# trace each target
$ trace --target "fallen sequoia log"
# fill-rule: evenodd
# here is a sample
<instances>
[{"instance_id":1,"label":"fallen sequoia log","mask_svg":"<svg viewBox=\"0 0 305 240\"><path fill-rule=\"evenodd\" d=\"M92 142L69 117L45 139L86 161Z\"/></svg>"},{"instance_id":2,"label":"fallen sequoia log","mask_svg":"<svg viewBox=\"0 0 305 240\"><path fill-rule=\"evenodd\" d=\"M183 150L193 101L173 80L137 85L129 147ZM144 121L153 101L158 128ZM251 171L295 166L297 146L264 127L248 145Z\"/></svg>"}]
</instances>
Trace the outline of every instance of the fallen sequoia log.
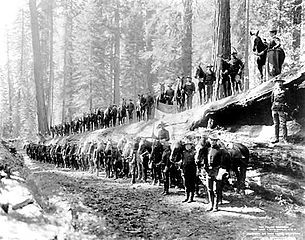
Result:
<instances>
[{"instance_id":1,"label":"fallen sequoia log","mask_svg":"<svg viewBox=\"0 0 305 240\"><path fill-rule=\"evenodd\" d=\"M202 110L194 119L190 126L190 131L200 127L207 127L209 122L213 122L212 127L218 125L218 126L241 125L273 125L271 114L271 102L270 98L275 81L271 81L265 82L258 86L243 93L234 96L230 96L214 102L205 105L198 111ZM292 70L277 77L280 78L285 79L284 87L288 88L290 97L289 102L292 111L296 106L299 106L299 112L297 117L301 118L305 116L305 69L297 70Z\"/></svg>"}]
</instances>

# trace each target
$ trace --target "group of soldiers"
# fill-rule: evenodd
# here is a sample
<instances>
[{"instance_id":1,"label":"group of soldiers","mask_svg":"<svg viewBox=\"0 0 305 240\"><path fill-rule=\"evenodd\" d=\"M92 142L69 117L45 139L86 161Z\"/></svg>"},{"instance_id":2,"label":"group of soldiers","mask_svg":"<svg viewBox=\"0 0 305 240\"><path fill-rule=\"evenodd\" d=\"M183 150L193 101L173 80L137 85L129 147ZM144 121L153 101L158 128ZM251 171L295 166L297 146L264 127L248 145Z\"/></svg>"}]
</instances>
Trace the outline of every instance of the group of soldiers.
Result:
<instances>
[{"instance_id":1,"label":"group of soldiers","mask_svg":"<svg viewBox=\"0 0 305 240\"><path fill-rule=\"evenodd\" d=\"M222 87L223 95L219 97L227 97L234 94L238 93L242 91L242 74L244 67L244 65L240 58L237 57L237 52L233 51L230 59L227 59L222 56L218 56L221 58L220 84ZM216 78L215 72L213 70L213 65L206 65L206 70L204 72L202 62L197 67L195 76L198 80L198 89L200 101L200 104L208 102L212 100L213 91L215 86Z\"/></svg>"},{"instance_id":2,"label":"group of soldiers","mask_svg":"<svg viewBox=\"0 0 305 240\"><path fill-rule=\"evenodd\" d=\"M134 121L134 113L136 113L136 117L137 121L146 120L152 119L155 100L151 92L144 94L139 94L135 104L131 98L128 103L125 99L123 99L121 105L112 104L108 106L105 110L98 108L93 111L89 113L84 113L82 117L78 117L71 121L68 121L62 124L55 125L50 127L51 138L53 138L56 136L66 136L72 134L76 134L94 130L106 128L124 124L128 122L131 123Z\"/></svg>"},{"instance_id":3,"label":"group of soldiers","mask_svg":"<svg viewBox=\"0 0 305 240\"><path fill-rule=\"evenodd\" d=\"M167 196L171 187L175 187L184 188L187 196L183 202L193 202L195 194L199 194L199 186L203 181L203 177L206 181L207 191L211 206L208 211L217 211L222 198L223 181L228 174L228 170L223 161L221 146L218 142L218 138L214 136L208 138L196 138L198 139L185 138L182 140L170 142L170 136L165 123L161 122L157 127L159 130L157 136L153 135L151 140L144 138L128 138L124 137L116 142L110 139L104 142L103 140L91 141L84 143L68 142L63 145L59 144L50 145L29 143L25 146L28 156L35 160L56 165L58 167L63 167L78 170L94 172L98 175L101 170L105 171L106 177L110 177L121 178L119 177L131 178L131 183L138 181L148 182L151 178L151 184L156 184L163 185L163 194Z\"/></svg>"}]
</instances>

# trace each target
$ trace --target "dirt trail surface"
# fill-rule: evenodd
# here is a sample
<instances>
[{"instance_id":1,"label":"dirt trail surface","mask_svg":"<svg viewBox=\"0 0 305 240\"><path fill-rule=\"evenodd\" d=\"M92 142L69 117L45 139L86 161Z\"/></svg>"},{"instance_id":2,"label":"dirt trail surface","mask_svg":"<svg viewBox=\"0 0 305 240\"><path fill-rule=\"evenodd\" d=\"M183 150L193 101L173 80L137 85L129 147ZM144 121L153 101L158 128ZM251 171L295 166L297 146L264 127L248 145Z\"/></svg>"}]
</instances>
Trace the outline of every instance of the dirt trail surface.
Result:
<instances>
[{"instance_id":1,"label":"dirt trail surface","mask_svg":"<svg viewBox=\"0 0 305 240\"><path fill-rule=\"evenodd\" d=\"M184 196L183 190L170 188L171 194L167 196L161 195L162 186L156 186L146 183L129 184L130 179L107 179L103 176L97 177L87 172L80 172L67 169L58 169L51 165L33 161L25 156L25 164L29 168L28 179L37 200L42 209L40 218L31 218L40 221L30 222L26 219L19 219L19 222L33 229L37 229L36 234L29 238L24 238L29 231L25 231L23 235L3 236L0 230L0 239L216 239L255 239L258 233L263 237L274 233L278 234L278 239L288 239L288 236L295 237L290 239L305 239L304 208L293 204L268 201L250 191L243 197L232 192L225 192L224 201L219 212L206 213L207 200L204 188L201 189L202 196L196 198L194 203L182 203ZM8 215L8 219L13 217ZM5 225L3 221L1 226Z\"/></svg>"}]
</instances>

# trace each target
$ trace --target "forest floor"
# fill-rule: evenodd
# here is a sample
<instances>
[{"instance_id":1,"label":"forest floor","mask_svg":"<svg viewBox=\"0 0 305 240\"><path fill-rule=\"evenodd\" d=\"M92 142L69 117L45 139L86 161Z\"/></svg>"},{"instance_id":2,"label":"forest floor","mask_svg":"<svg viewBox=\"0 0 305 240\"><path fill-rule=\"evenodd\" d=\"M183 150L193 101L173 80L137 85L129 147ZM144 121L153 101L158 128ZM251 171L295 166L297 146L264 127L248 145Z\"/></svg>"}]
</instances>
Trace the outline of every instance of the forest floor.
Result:
<instances>
[{"instance_id":1,"label":"forest floor","mask_svg":"<svg viewBox=\"0 0 305 240\"><path fill-rule=\"evenodd\" d=\"M305 208L300 204L284 199L266 198L266 191L260 194L250 190L246 190L246 195L242 196L230 191L225 192L224 199L224 204L220 206L220 212L205 212L208 206L205 189L201 187L201 196L195 198L196 202L192 203L182 203L184 196L183 190L171 188L169 196L162 196L162 187L145 183L130 184L130 179L106 179L102 173L99 177L90 173L57 168L52 165L31 160L25 155L25 170L21 175L26 177L26 186L20 177L13 176L11 180L3 178L2 183L0 201L6 196L7 201L21 202L28 193L35 199L35 203L15 211L10 209L7 214L0 210L0 225L5 227L0 229L0 239L120 239L276 239L305 239ZM248 180L263 174L250 170L248 176ZM293 185L292 189L300 189L300 187ZM11 196L8 195L6 191L10 192ZM15 195L11 193L15 191Z\"/></svg>"}]
</instances>

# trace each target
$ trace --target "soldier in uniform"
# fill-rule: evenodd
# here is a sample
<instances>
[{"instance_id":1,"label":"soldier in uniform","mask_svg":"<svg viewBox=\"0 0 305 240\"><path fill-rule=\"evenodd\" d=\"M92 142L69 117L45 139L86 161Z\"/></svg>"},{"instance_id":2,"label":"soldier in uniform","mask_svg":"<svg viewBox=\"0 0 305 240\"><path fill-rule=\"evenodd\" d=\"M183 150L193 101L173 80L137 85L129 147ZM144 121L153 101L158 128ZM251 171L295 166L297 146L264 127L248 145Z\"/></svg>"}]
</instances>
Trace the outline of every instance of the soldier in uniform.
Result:
<instances>
[{"instance_id":1,"label":"soldier in uniform","mask_svg":"<svg viewBox=\"0 0 305 240\"><path fill-rule=\"evenodd\" d=\"M150 119L152 119L152 115L154 106L154 101L155 103L153 95L151 91L150 90L147 96L147 105L148 103L147 110L147 117L148 121Z\"/></svg>"},{"instance_id":2,"label":"soldier in uniform","mask_svg":"<svg viewBox=\"0 0 305 240\"><path fill-rule=\"evenodd\" d=\"M274 88L271 96L272 108L271 106L273 120L275 129L275 137L272 143L276 143L279 142L279 136L280 126L282 130L283 140L284 143L288 142L287 141L287 125L286 127L288 105L287 103L288 97L287 90L284 88L283 83L285 80L280 79L276 79L275 82Z\"/></svg>"},{"instance_id":3,"label":"soldier in uniform","mask_svg":"<svg viewBox=\"0 0 305 240\"><path fill-rule=\"evenodd\" d=\"M195 154L195 150L193 144L191 140L187 139L184 143L183 149L182 152L182 159L181 168L183 173L184 183L186 194L186 199L182 201L184 202L194 202L195 187L196 181L196 171Z\"/></svg>"},{"instance_id":4,"label":"soldier in uniform","mask_svg":"<svg viewBox=\"0 0 305 240\"><path fill-rule=\"evenodd\" d=\"M161 165L162 163L162 169L164 184L164 188L163 195L168 195L169 193L170 182L170 178L171 172L170 174L172 164L170 160L171 150L169 142L165 141L167 142L164 142L163 147L162 160Z\"/></svg>"},{"instance_id":5,"label":"soldier in uniform","mask_svg":"<svg viewBox=\"0 0 305 240\"><path fill-rule=\"evenodd\" d=\"M129 101L128 107L127 105L128 109L129 122L130 124L133 120L133 114L135 107L133 102L131 98Z\"/></svg>"},{"instance_id":6,"label":"soldier in uniform","mask_svg":"<svg viewBox=\"0 0 305 240\"><path fill-rule=\"evenodd\" d=\"M204 97L205 97L205 101L207 102L212 100L213 92L213 86L216 79L214 71L212 71L213 66L211 65L206 66L207 70L205 73L205 85L206 93Z\"/></svg>"},{"instance_id":7,"label":"soldier in uniform","mask_svg":"<svg viewBox=\"0 0 305 240\"><path fill-rule=\"evenodd\" d=\"M239 91L241 91L241 82L240 82L242 71L244 67L244 65L242 61L237 57L237 52L235 51L231 54L231 58L229 62L230 66L230 70L229 70L231 81L231 88L232 94L234 94Z\"/></svg>"},{"instance_id":8,"label":"soldier in uniform","mask_svg":"<svg viewBox=\"0 0 305 240\"><path fill-rule=\"evenodd\" d=\"M206 97L205 81L206 77L205 73L202 68L201 65L203 64L201 63L197 66L195 78L198 78L198 89L199 95L200 105L202 105L202 92L205 99Z\"/></svg>"},{"instance_id":9,"label":"soldier in uniform","mask_svg":"<svg viewBox=\"0 0 305 240\"><path fill-rule=\"evenodd\" d=\"M208 153L208 158L204 160L204 164L203 166L206 172L207 172L206 185L208 193L209 201L211 205L207 211L218 211L218 205L222 200L222 195L223 183L222 178L223 178L225 166L223 166L226 160L230 157L227 152L220 148L220 146L218 143L218 137L213 135L209 137L211 147Z\"/></svg>"},{"instance_id":10,"label":"soldier in uniform","mask_svg":"<svg viewBox=\"0 0 305 240\"><path fill-rule=\"evenodd\" d=\"M184 86L184 91L187 97L187 109L192 109L192 100L195 90L195 85L190 76L188 76L187 79L187 81Z\"/></svg>"},{"instance_id":11,"label":"soldier in uniform","mask_svg":"<svg viewBox=\"0 0 305 240\"><path fill-rule=\"evenodd\" d=\"M172 87L172 84L168 84L168 88L165 92L166 103L169 105L173 105L173 102L175 93Z\"/></svg>"}]
</instances>

